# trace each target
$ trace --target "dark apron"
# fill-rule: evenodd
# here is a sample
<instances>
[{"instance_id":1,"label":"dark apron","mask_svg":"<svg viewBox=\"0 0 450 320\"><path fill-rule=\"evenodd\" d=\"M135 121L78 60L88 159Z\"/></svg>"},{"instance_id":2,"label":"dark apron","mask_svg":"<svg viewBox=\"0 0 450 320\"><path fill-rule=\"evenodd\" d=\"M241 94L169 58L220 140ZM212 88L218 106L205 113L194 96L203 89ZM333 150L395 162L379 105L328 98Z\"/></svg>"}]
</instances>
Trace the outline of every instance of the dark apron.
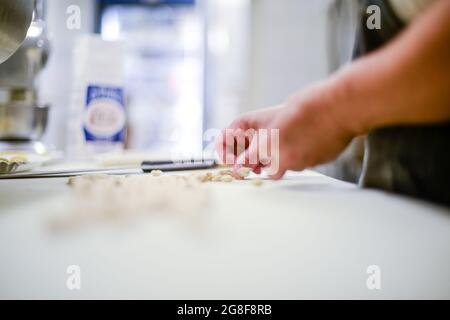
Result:
<instances>
[{"instance_id":1,"label":"dark apron","mask_svg":"<svg viewBox=\"0 0 450 320\"><path fill-rule=\"evenodd\" d=\"M450 206L450 122L446 124L390 127L382 128L370 131L367 138L363 170L360 180L360 185L364 187L382 189L432 201ZM399 31L405 27L401 21L397 18L387 1L377 0L364 0L360 8L361 20L361 26L358 32L355 53L355 57L365 54L376 49L394 37ZM370 30L366 28L366 21L367 17L365 10L371 4L377 5L381 8L382 24L381 30Z\"/></svg>"}]
</instances>

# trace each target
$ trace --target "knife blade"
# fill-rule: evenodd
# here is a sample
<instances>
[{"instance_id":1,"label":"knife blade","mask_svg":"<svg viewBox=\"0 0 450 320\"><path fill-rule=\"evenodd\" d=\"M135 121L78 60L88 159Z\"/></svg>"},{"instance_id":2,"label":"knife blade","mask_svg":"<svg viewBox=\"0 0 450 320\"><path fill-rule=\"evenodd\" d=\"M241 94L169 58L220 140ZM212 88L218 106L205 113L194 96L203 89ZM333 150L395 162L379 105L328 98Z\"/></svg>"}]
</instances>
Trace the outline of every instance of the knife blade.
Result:
<instances>
[{"instance_id":1,"label":"knife blade","mask_svg":"<svg viewBox=\"0 0 450 320\"><path fill-rule=\"evenodd\" d=\"M0 179L21 179L44 178L56 178L69 177L83 175L103 174L118 175L137 174L148 173L154 170L160 170L164 172L177 171L213 169L216 165L216 160L195 160L193 161L182 161L178 162L168 161L143 161L140 167L115 168L85 169L61 170L47 170L28 172L26 173L0 174Z\"/></svg>"}]
</instances>

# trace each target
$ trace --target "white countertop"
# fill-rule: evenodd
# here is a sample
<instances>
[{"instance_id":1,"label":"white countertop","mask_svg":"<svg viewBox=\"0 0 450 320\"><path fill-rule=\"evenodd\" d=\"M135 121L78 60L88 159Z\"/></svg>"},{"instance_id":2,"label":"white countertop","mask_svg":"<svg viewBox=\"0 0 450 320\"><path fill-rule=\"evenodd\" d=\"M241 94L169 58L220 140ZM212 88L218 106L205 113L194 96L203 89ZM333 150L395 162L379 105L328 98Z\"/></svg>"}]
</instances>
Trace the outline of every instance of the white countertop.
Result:
<instances>
[{"instance_id":1,"label":"white countertop","mask_svg":"<svg viewBox=\"0 0 450 320\"><path fill-rule=\"evenodd\" d=\"M366 190L311 172L296 174L292 173L283 181L266 183L260 189L241 182L210 185L209 203L202 212L192 216L164 214L151 214L133 219L124 224L105 221L60 233L51 232L47 223L55 215L65 215L72 191L66 184L67 179L49 179L0 181L0 298L138 298L161 299L229 299L374 298L450 298L450 209L378 191ZM71 264L81 267L81 290L69 290L66 286L68 275L66 270ZM381 268L381 290L368 290L366 268L375 264Z\"/></svg>"}]
</instances>

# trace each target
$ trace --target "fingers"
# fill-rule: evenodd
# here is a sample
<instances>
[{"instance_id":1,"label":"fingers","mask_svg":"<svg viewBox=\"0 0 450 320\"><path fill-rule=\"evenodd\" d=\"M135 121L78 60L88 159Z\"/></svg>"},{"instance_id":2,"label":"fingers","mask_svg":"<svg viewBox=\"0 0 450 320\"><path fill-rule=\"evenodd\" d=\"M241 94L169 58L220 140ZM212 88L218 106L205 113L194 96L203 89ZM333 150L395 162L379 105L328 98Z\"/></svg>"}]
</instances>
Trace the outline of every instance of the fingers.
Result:
<instances>
[{"instance_id":1,"label":"fingers","mask_svg":"<svg viewBox=\"0 0 450 320\"><path fill-rule=\"evenodd\" d=\"M286 158L285 157L281 157L280 151L277 147L277 149L271 149L271 155L264 164L263 169L266 173L269 178L274 180L278 180L282 178L285 174L288 169L288 162Z\"/></svg>"},{"instance_id":2,"label":"fingers","mask_svg":"<svg viewBox=\"0 0 450 320\"><path fill-rule=\"evenodd\" d=\"M258 118L256 114L244 116L232 123L228 128L224 129L216 141L216 150L220 160L224 164L229 165L233 165L235 172L244 166L250 168L254 172L259 174L264 170L270 178L279 179L283 176L287 168L280 168L279 149L279 129L268 129L269 123L274 116L273 111L267 114L263 113L265 121L256 121L261 119L261 113Z\"/></svg>"},{"instance_id":3,"label":"fingers","mask_svg":"<svg viewBox=\"0 0 450 320\"><path fill-rule=\"evenodd\" d=\"M282 167L279 166L274 169L271 168L268 172L267 174L270 179L275 180L280 180L285 174L287 170L287 167L284 166Z\"/></svg>"},{"instance_id":4,"label":"fingers","mask_svg":"<svg viewBox=\"0 0 450 320\"><path fill-rule=\"evenodd\" d=\"M262 168L259 166L255 168L254 167L253 172L256 174L261 174L262 172Z\"/></svg>"},{"instance_id":5,"label":"fingers","mask_svg":"<svg viewBox=\"0 0 450 320\"><path fill-rule=\"evenodd\" d=\"M234 164L238 155L235 152L236 148L235 144L235 138L232 130L228 129L224 129L221 133L216 140L216 149L218 156L219 160L224 164Z\"/></svg>"},{"instance_id":6,"label":"fingers","mask_svg":"<svg viewBox=\"0 0 450 320\"><path fill-rule=\"evenodd\" d=\"M238 157L235 164L235 169L238 169L243 166L250 168L254 171L258 169L260 170L259 153L258 143L258 139L257 135L254 135L249 145Z\"/></svg>"},{"instance_id":7,"label":"fingers","mask_svg":"<svg viewBox=\"0 0 450 320\"><path fill-rule=\"evenodd\" d=\"M243 119L235 120L227 129L222 130L221 134L217 137L215 145L219 160L224 164L229 165L234 165L239 155L243 153L249 146L253 136L254 129L249 128L248 122Z\"/></svg>"},{"instance_id":8,"label":"fingers","mask_svg":"<svg viewBox=\"0 0 450 320\"><path fill-rule=\"evenodd\" d=\"M277 130L261 129L257 131L253 129L245 130L238 128L228 128L223 130L216 144L220 160L225 164L229 165L233 165L236 174L241 167L247 167L257 174L259 174L264 170L267 174L269 178L278 180L282 178L288 169L286 165L289 159L280 159L279 133Z\"/></svg>"}]
</instances>

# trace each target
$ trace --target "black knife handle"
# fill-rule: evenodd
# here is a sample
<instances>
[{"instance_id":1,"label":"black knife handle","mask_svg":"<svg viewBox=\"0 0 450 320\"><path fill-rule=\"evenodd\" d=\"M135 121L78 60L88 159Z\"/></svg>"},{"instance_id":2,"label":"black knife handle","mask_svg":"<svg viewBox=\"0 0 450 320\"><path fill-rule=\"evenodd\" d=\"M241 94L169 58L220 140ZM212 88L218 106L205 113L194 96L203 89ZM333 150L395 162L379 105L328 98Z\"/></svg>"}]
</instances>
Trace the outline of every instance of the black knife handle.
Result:
<instances>
[{"instance_id":1,"label":"black knife handle","mask_svg":"<svg viewBox=\"0 0 450 320\"><path fill-rule=\"evenodd\" d=\"M198 170L210 169L215 168L216 164L215 160L195 160L193 161L180 162L166 161L145 161L141 164L141 168L144 172L148 173L154 170L160 170L164 172L175 171Z\"/></svg>"}]
</instances>

